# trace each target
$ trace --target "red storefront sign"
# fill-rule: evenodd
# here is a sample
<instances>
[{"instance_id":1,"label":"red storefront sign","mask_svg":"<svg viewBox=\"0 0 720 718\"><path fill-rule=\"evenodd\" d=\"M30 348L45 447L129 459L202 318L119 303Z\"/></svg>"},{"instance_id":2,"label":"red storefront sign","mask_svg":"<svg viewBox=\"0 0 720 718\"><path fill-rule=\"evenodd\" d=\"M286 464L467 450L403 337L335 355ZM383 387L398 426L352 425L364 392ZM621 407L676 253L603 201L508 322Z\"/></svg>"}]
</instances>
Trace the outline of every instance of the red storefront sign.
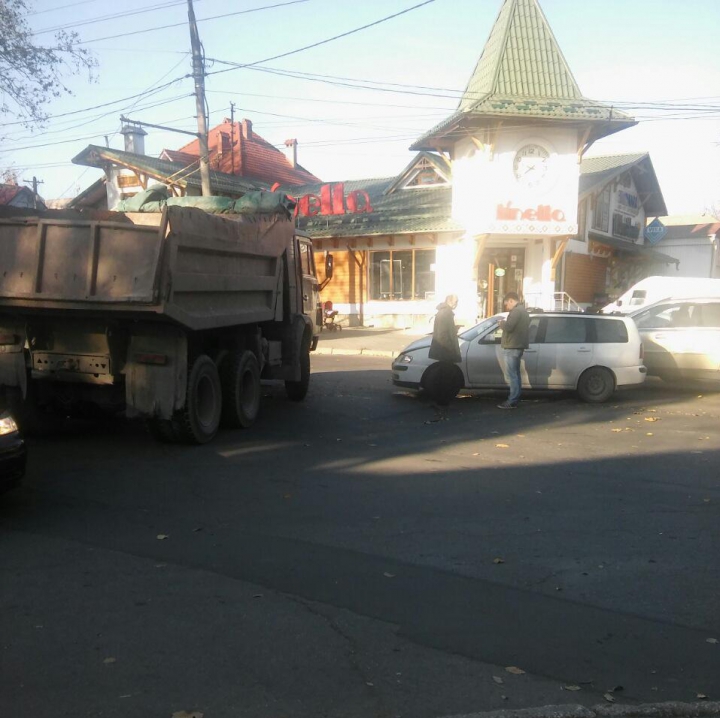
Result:
<instances>
[{"instance_id":1,"label":"red storefront sign","mask_svg":"<svg viewBox=\"0 0 720 718\"><path fill-rule=\"evenodd\" d=\"M512 206L512 202L508 202L504 205L497 205L496 216L496 220L509 221L558 222L565 222L565 215L564 211L554 208L550 205L540 205L535 208L527 208L523 209Z\"/></svg>"},{"instance_id":2,"label":"red storefront sign","mask_svg":"<svg viewBox=\"0 0 720 718\"><path fill-rule=\"evenodd\" d=\"M310 194L297 198L296 214L308 217L320 215L342 215L347 213L356 214L373 212L369 194L364 190L354 190L346 195L344 183L324 184L320 189L320 195Z\"/></svg>"}]
</instances>

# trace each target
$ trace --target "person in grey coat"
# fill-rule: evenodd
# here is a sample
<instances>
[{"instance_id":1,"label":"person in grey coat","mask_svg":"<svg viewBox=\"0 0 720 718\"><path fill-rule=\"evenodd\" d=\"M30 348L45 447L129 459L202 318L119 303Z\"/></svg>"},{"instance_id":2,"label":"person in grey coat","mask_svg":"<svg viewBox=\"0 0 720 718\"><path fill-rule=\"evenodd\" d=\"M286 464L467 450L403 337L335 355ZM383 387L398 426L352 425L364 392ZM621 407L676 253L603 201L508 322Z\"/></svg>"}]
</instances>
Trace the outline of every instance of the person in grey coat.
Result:
<instances>
[{"instance_id":1,"label":"person in grey coat","mask_svg":"<svg viewBox=\"0 0 720 718\"><path fill-rule=\"evenodd\" d=\"M450 294L444 301L437 306L437 313L434 321L433 336L429 352L429 358L442 362L459 363L461 359L457 330L454 320L454 311L458 303L458 296Z\"/></svg>"},{"instance_id":2,"label":"person in grey coat","mask_svg":"<svg viewBox=\"0 0 720 718\"><path fill-rule=\"evenodd\" d=\"M430 392L434 399L442 414L458 390L456 365L461 362L461 356L457 331L454 319L454 311L458 303L458 296L449 294L444 301L437 306L437 313L434 321L433 336L429 352L429 358L437 361L432 370L432 388Z\"/></svg>"},{"instance_id":3,"label":"person in grey coat","mask_svg":"<svg viewBox=\"0 0 720 718\"><path fill-rule=\"evenodd\" d=\"M518 294L514 292L509 292L505 295L504 302L505 307L509 312L508 317L500 322L503 333L501 342L510 388L508 399L504 402L498 405L498 408L507 409L516 409L520 400L522 383L521 374L521 361L524 351L528 347L530 318L528 312L520 302Z\"/></svg>"}]
</instances>

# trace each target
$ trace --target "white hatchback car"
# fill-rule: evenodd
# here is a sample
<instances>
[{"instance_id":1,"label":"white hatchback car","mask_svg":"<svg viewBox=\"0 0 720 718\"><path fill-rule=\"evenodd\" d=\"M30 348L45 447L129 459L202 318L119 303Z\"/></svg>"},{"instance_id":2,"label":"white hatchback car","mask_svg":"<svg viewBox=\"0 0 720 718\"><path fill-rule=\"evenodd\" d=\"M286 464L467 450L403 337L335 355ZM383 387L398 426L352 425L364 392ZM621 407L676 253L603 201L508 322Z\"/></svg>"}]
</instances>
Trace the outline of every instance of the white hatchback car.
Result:
<instances>
[{"instance_id":1,"label":"white hatchback car","mask_svg":"<svg viewBox=\"0 0 720 718\"><path fill-rule=\"evenodd\" d=\"M582 400L593 403L606 402L618 387L642 384L646 377L641 340L635 323L628 317L562 312L530 312L529 347L524 353L521 368L523 389L552 390L576 390ZM502 331L497 323L506 315L500 314L489 318L459 335L462 361L451 368L453 380L446 376L440 379L439 372L448 370L448 365L442 365L428 358L432 336L428 336L409 344L392 363L392 379L396 386L426 390L438 399L441 387L449 385L452 397L461 389L489 389L507 387L501 343Z\"/></svg>"}]
</instances>

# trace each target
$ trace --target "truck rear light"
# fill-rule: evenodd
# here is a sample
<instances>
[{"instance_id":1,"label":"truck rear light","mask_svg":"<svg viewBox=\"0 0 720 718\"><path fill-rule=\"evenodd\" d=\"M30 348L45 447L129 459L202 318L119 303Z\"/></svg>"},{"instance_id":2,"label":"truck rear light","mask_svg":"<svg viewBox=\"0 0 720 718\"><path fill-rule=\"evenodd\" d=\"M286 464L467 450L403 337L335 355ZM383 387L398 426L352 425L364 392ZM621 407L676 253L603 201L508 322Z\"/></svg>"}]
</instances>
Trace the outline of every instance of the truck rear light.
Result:
<instances>
[{"instance_id":1,"label":"truck rear light","mask_svg":"<svg viewBox=\"0 0 720 718\"><path fill-rule=\"evenodd\" d=\"M168 356L164 354L152 353L139 353L134 355L135 361L139 363L157 365L166 365L168 362Z\"/></svg>"},{"instance_id":2,"label":"truck rear light","mask_svg":"<svg viewBox=\"0 0 720 718\"><path fill-rule=\"evenodd\" d=\"M13 334L0 334L0 345L14 345L17 341L17 335Z\"/></svg>"}]
</instances>

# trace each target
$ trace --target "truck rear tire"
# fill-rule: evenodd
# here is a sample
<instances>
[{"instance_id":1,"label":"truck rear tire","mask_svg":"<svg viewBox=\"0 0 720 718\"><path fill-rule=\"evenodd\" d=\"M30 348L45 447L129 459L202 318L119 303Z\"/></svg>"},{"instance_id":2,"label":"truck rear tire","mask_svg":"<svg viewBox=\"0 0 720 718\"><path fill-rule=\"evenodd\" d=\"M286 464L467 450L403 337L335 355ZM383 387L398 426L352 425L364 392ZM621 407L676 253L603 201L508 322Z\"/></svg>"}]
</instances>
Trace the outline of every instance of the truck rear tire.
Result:
<instances>
[{"instance_id":1,"label":"truck rear tire","mask_svg":"<svg viewBox=\"0 0 720 718\"><path fill-rule=\"evenodd\" d=\"M247 428L253 425L259 413L262 394L260 379L260 371L257 359L254 353L247 350L242 352L233 352L225 358L221 365L220 372L220 377L222 388L222 426L233 429Z\"/></svg>"},{"instance_id":2,"label":"truck rear tire","mask_svg":"<svg viewBox=\"0 0 720 718\"><path fill-rule=\"evenodd\" d=\"M293 401L301 401L306 397L309 387L311 369L310 354L310 339L307 337L302 340L300 359L301 376L299 381L285 381L285 389L288 398Z\"/></svg>"},{"instance_id":3,"label":"truck rear tire","mask_svg":"<svg viewBox=\"0 0 720 718\"><path fill-rule=\"evenodd\" d=\"M204 444L212 440L218 432L222 411L222 388L217 368L214 362L206 355L200 355L193 361L189 370L185 406L173 417L173 426L180 441L192 444Z\"/></svg>"},{"instance_id":4,"label":"truck rear tire","mask_svg":"<svg viewBox=\"0 0 720 718\"><path fill-rule=\"evenodd\" d=\"M146 420L145 425L148 432L154 439L162 443L177 443L179 439L172 420L153 417Z\"/></svg>"}]
</instances>

